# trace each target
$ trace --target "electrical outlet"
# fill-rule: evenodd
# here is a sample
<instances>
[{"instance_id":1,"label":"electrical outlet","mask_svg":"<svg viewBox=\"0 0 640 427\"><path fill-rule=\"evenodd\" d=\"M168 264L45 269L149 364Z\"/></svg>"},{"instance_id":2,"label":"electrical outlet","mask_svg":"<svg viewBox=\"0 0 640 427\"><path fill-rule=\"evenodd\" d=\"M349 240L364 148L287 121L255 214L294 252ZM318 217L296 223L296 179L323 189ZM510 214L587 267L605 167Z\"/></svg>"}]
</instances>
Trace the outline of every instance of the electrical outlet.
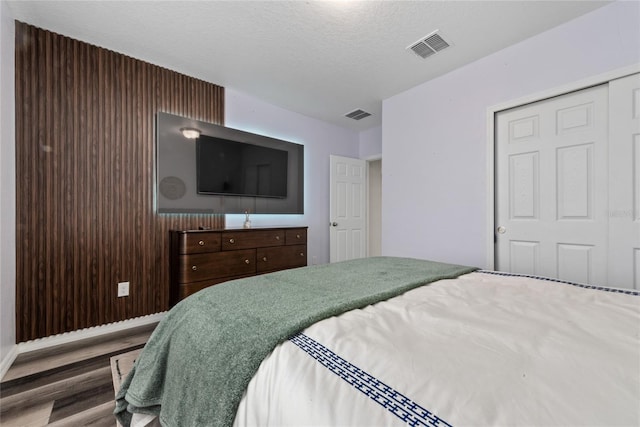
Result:
<instances>
[{"instance_id":1,"label":"electrical outlet","mask_svg":"<svg viewBox=\"0 0 640 427\"><path fill-rule=\"evenodd\" d=\"M312 256L312 265L316 265L317 263L317 256Z\"/></svg>"},{"instance_id":2,"label":"electrical outlet","mask_svg":"<svg viewBox=\"0 0 640 427\"><path fill-rule=\"evenodd\" d=\"M126 282L119 282L118 285L118 297L124 297L129 296L129 283L128 281Z\"/></svg>"}]
</instances>

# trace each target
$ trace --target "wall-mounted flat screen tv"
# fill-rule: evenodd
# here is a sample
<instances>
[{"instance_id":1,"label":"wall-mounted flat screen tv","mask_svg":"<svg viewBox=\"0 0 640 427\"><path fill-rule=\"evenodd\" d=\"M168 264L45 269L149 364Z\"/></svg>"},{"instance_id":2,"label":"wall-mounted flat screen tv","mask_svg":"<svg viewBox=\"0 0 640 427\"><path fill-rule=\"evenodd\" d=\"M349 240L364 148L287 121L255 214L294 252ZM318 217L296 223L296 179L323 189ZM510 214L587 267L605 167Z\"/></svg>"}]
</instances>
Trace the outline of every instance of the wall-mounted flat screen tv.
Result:
<instances>
[{"instance_id":1,"label":"wall-mounted flat screen tv","mask_svg":"<svg viewBox=\"0 0 640 427\"><path fill-rule=\"evenodd\" d=\"M236 141L202 135L197 139L196 146L197 194L227 195L282 198L287 198L287 187L288 151Z\"/></svg>"},{"instance_id":2,"label":"wall-mounted flat screen tv","mask_svg":"<svg viewBox=\"0 0 640 427\"><path fill-rule=\"evenodd\" d=\"M191 213L196 214L242 214L246 212L253 214L304 214L304 145L281 139L158 111L156 121L156 188L154 194L158 213L167 214ZM191 140L182 132L186 129L198 131L200 135Z\"/></svg>"}]
</instances>

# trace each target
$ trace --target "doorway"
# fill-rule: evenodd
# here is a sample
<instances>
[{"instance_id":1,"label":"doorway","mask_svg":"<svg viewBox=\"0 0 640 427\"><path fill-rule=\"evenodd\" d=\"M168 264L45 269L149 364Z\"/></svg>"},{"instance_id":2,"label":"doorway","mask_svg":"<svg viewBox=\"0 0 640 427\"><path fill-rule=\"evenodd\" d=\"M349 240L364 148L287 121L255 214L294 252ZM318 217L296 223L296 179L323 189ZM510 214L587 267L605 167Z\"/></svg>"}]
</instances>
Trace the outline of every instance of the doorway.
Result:
<instances>
[{"instance_id":1,"label":"doorway","mask_svg":"<svg viewBox=\"0 0 640 427\"><path fill-rule=\"evenodd\" d=\"M368 224L368 256L382 256L382 247L381 236L382 220L381 216L382 208L382 159L376 159L367 161L368 175L368 210L367 214Z\"/></svg>"},{"instance_id":2,"label":"doorway","mask_svg":"<svg viewBox=\"0 0 640 427\"><path fill-rule=\"evenodd\" d=\"M382 187L382 158L364 160L331 155L330 163L330 262L334 262L370 256L378 256L382 255L381 236Z\"/></svg>"}]
</instances>

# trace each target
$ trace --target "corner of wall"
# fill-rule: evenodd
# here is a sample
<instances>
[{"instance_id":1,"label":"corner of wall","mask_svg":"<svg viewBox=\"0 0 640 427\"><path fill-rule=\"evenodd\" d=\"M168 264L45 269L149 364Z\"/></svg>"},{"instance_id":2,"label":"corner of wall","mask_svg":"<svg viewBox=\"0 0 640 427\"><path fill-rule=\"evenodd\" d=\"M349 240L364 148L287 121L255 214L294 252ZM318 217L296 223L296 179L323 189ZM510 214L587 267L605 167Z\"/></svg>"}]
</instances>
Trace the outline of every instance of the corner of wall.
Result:
<instances>
[{"instance_id":1,"label":"corner of wall","mask_svg":"<svg viewBox=\"0 0 640 427\"><path fill-rule=\"evenodd\" d=\"M6 355L0 359L0 380L2 379L9 369L15 360L18 354L18 344L13 344L9 349Z\"/></svg>"},{"instance_id":2,"label":"corner of wall","mask_svg":"<svg viewBox=\"0 0 640 427\"><path fill-rule=\"evenodd\" d=\"M373 128L362 131L359 134L359 158L365 160L376 159L382 157L382 126L378 126Z\"/></svg>"},{"instance_id":3,"label":"corner of wall","mask_svg":"<svg viewBox=\"0 0 640 427\"><path fill-rule=\"evenodd\" d=\"M0 211L0 234L3 238L0 242L0 306L0 378L4 374L16 357L15 304L15 290L16 272L15 268L16 252L15 203L16 199L15 188L15 106L14 102L15 82L15 46L14 42L15 34L15 24L6 2L0 2L0 139L0 198L3 202L3 207Z\"/></svg>"}]
</instances>

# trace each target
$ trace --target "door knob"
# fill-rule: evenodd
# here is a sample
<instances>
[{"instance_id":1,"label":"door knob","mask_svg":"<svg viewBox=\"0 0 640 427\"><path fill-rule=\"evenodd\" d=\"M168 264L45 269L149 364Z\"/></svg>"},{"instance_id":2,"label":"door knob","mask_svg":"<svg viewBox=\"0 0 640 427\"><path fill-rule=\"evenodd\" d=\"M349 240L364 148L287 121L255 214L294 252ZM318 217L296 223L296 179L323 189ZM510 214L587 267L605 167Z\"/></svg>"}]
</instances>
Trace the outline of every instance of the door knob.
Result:
<instances>
[{"instance_id":1,"label":"door knob","mask_svg":"<svg viewBox=\"0 0 640 427\"><path fill-rule=\"evenodd\" d=\"M332 222L330 225L334 227L338 226L338 223L336 222Z\"/></svg>"},{"instance_id":2,"label":"door knob","mask_svg":"<svg viewBox=\"0 0 640 427\"><path fill-rule=\"evenodd\" d=\"M498 226L500 227L497 227L496 231L500 234L502 234L506 233L506 227L502 226Z\"/></svg>"}]
</instances>

